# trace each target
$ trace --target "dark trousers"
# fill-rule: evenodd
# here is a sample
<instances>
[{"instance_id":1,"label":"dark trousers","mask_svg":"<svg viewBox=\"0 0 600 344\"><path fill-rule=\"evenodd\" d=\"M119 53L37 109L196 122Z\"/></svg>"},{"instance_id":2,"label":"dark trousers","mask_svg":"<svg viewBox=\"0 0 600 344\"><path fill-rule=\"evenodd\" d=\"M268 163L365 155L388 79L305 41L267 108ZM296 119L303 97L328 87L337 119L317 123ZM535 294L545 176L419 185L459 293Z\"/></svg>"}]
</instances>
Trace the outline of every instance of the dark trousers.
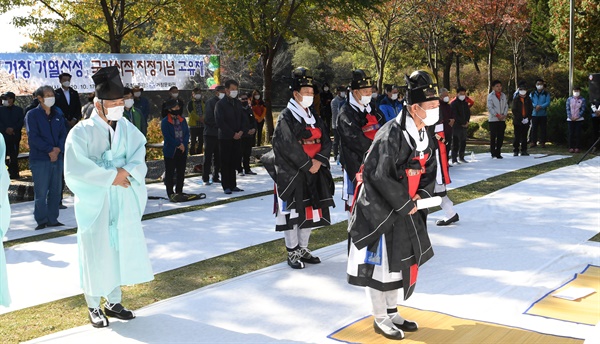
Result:
<instances>
[{"instance_id":1,"label":"dark trousers","mask_svg":"<svg viewBox=\"0 0 600 344\"><path fill-rule=\"evenodd\" d=\"M529 140L531 144L537 144L538 140L538 128L540 132L539 140L540 144L544 145L546 141L547 127L547 116L533 116L532 119L532 124L530 134L530 138Z\"/></svg>"},{"instance_id":2,"label":"dark trousers","mask_svg":"<svg viewBox=\"0 0 600 344\"><path fill-rule=\"evenodd\" d=\"M10 161L5 163L8 168L8 171L11 179L19 178L19 173L18 158L19 150L20 136L14 135L4 135L6 146L6 157L9 157Z\"/></svg>"},{"instance_id":3,"label":"dark trousers","mask_svg":"<svg viewBox=\"0 0 600 344\"><path fill-rule=\"evenodd\" d=\"M527 137L529 129L529 125L524 125L514 125L514 129L513 152L518 154L520 150L522 154L527 152Z\"/></svg>"},{"instance_id":4,"label":"dark trousers","mask_svg":"<svg viewBox=\"0 0 600 344\"><path fill-rule=\"evenodd\" d=\"M236 179L236 169L240 162L241 158L241 140L227 139L219 139L219 147L221 155L221 182L223 190L229 189L233 189L237 186Z\"/></svg>"},{"instance_id":5,"label":"dark trousers","mask_svg":"<svg viewBox=\"0 0 600 344\"><path fill-rule=\"evenodd\" d=\"M265 122L265 120L261 121L263 122L257 123L256 134L256 146L262 146L263 144L263 129Z\"/></svg>"},{"instance_id":6,"label":"dark trousers","mask_svg":"<svg viewBox=\"0 0 600 344\"><path fill-rule=\"evenodd\" d=\"M577 149L581 149L581 141L583 121L568 121L568 132L569 148Z\"/></svg>"},{"instance_id":7,"label":"dark trousers","mask_svg":"<svg viewBox=\"0 0 600 344\"><path fill-rule=\"evenodd\" d=\"M457 163L457 159L464 160L464 156L466 147L467 132L466 128L459 125L457 125L453 128L452 143L452 161Z\"/></svg>"},{"instance_id":8,"label":"dark trousers","mask_svg":"<svg viewBox=\"0 0 600 344\"><path fill-rule=\"evenodd\" d=\"M506 128L506 123L503 121L499 121L497 122L489 122L490 132L490 152L493 157L497 157L501 155L501 148L503 143L505 130Z\"/></svg>"},{"instance_id":9,"label":"dark trousers","mask_svg":"<svg viewBox=\"0 0 600 344\"><path fill-rule=\"evenodd\" d=\"M62 191L61 177L63 174L63 160L58 160L54 162L50 162L50 160L30 160L29 163L32 174L34 191L34 217L38 225L45 224L54 224L58 222L59 211L59 207Z\"/></svg>"},{"instance_id":10,"label":"dark trousers","mask_svg":"<svg viewBox=\"0 0 600 344\"><path fill-rule=\"evenodd\" d=\"M190 139L191 143L189 153L190 151L190 155L201 154L202 154L203 150L203 134L204 128L202 127L190 127Z\"/></svg>"},{"instance_id":11,"label":"dark trousers","mask_svg":"<svg viewBox=\"0 0 600 344\"><path fill-rule=\"evenodd\" d=\"M600 117L592 117L592 131L593 142L591 143L595 143L600 137ZM596 147L600 147L600 141L596 146Z\"/></svg>"},{"instance_id":12,"label":"dark trousers","mask_svg":"<svg viewBox=\"0 0 600 344\"><path fill-rule=\"evenodd\" d=\"M173 191L174 182L173 184L174 175L176 179L175 188L175 193L182 194L185 175L185 170L186 166L187 156L185 153L178 149L176 149L175 155L171 158L164 157L165 167L165 174L164 183L166 187L167 195L171 196L174 192Z\"/></svg>"},{"instance_id":13,"label":"dark trousers","mask_svg":"<svg viewBox=\"0 0 600 344\"><path fill-rule=\"evenodd\" d=\"M208 136L204 135L204 153L203 174L202 178L204 182L209 182L209 176L213 167L214 167L214 171L212 171L213 179L218 179L221 165L220 158L221 155L219 149L219 141L217 136Z\"/></svg>"},{"instance_id":14,"label":"dark trousers","mask_svg":"<svg viewBox=\"0 0 600 344\"><path fill-rule=\"evenodd\" d=\"M333 153L336 160L337 160L339 153L339 145L340 137L336 127L332 131L334 135L333 146Z\"/></svg>"},{"instance_id":15,"label":"dark trousers","mask_svg":"<svg viewBox=\"0 0 600 344\"><path fill-rule=\"evenodd\" d=\"M241 160L239 166L237 167L237 171L240 172L244 171L249 173L250 169L250 158L255 140L254 136L249 137L245 137L241 139Z\"/></svg>"}]
</instances>

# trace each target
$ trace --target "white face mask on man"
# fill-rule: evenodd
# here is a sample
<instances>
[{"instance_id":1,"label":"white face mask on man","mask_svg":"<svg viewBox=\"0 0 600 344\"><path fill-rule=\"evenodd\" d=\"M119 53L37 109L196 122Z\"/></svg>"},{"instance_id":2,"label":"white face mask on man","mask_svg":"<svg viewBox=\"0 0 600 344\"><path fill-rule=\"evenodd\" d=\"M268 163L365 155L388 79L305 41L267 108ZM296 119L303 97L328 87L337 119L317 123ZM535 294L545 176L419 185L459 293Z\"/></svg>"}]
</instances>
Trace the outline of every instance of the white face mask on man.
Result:
<instances>
[{"instance_id":1,"label":"white face mask on man","mask_svg":"<svg viewBox=\"0 0 600 344\"><path fill-rule=\"evenodd\" d=\"M302 96L302 100L300 103L301 106L306 109L307 108L308 108L312 105L314 100L314 96Z\"/></svg>"},{"instance_id":2,"label":"white face mask on man","mask_svg":"<svg viewBox=\"0 0 600 344\"><path fill-rule=\"evenodd\" d=\"M229 96L232 98L237 98L238 94L238 90L231 90Z\"/></svg>"},{"instance_id":3,"label":"white face mask on man","mask_svg":"<svg viewBox=\"0 0 600 344\"><path fill-rule=\"evenodd\" d=\"M121 119L123 117L124 107L123 105L119 106L115 106L110 108L103 107L105 106L101 100L101 108L106 118L110 121L117 121Z\"/></svg>"},{"instance_id":4,"label":"white face mask on man","mask_svg":"<svg viewBox=\"0 0 600 344\"><path fill-rule=\"evenodd\" d=\"M45 106L50 108L50 107L54 106L55 102L55 97L47 97L45 98L44 99L44 104Z\"/></svg>"},{"instance_id":5,"label":"white face mask on man","mask_svg":"<svg viewBox=\"0 0 600 344\"><path fill-rule=\"evenodd\" d=\"M134 95L134 97L138 98L140 97L142 92L141 91L137 91L133 93Z\"/></svg>"},{"instance_id":6,"label":"white face mask on man","mask_svg":"<svg viewBox=\"0 0 600 344\"><path fill-rule=\"evenodd\" d=\"M125 108L132 108L134 105L134 100L132 99L126 99L124 100Z\"/></svg>"},{"instance_id":7,"label":"white face mask on man","mask_svg":"<svg viewBox=\"0 0 600 344\"><path fill-rule=\"evenodd\" d=\"M397 100L398 99L398 95L397 93L393 93L391 96L392 101L393 100Z\"/></svg>"},{"instance_id":8,"label":"white face mask on man","mask_svg":"<svg viewBox=\"0 0 600 344\"><path fill-rule=\"evenodd\" d=\"M522 96L525 96L527 93L527 91L525 90L519 90L519 94Z\"/></svg>"},{"instance_id":9,"label":"white face mask on man","mask_svg":"<svg viewBox=\"0 0 600 344\"><path fill-rule=\"evenodd\" d=\"M70 87L70 81L65 81L61 83L63 87L68 88Z\"/></svg>"},{"instance_id":10,"label":"white face mask on man","mask_svg":"<svg viewBox=\"0 0 600 344\"><path fill-rule=\"evenodd\" d=\"M433 109L428 109L426 110L419 106L426 114L425 118L420 117L415 111L415 113L422 121L426 126L431 126L435 124L439 121L439 107L437 107Z\"/></svg>"},{"instance_id":11,"label":"white face mask on man","mask_svg":"<svg viewBox=\"0 0 600 344\"><path fill-rule=\"evenodd\" d=\"M574 91L573 94L574 97L579 97L580 96L580 92Z\"/></svg>"},{"instance_id":12,"label":"white face mask on man","mask_svg":"<svg viewBox=\"0 0 600 344\"><path fill-rule=\"evenodd\" d=\"M445 96L443 99L444 102L448 103L450 99L449 96Z\"/></svg>"}]
</instances>

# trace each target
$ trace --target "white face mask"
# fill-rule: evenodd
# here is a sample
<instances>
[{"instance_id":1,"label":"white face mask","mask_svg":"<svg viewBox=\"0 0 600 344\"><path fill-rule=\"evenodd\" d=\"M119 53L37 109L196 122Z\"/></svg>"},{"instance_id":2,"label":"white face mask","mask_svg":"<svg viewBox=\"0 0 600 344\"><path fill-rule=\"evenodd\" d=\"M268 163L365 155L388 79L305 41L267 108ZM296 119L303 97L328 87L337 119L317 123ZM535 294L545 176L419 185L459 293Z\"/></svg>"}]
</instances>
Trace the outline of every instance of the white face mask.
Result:
<instances>
[{"instance_id":1,"label":"white face mask","mask_svg":"<svg viewBox=\"0 0 600 344\"><path fill-rule=\"evenodd\" d=\"M545 87L542 85L536 85L536 89L539 91L540 91Z\"/></svg>"},{"instance_id":2,"label":"white face mask","mask_svg":"<svg viewBox=\"0 0 600 344\"><path fill-rule=\"evenodd\" d=\"M393 100L397 100L398 98L398 94L392 94L391 99Z\"/></svg>"},{"instance_id":3,"label":"white face mask","mask_svg":"<svg viewBox=\"0 0 600 344\"><path fill-rule=\"evenodd\" d=\"M171 93L171 97L175 99L178 98L179 94L180 93Z\"/></svg>"},{"instance_id":4,"label":"white face mask","mask_svg":"<svg viewBox=\"0 0 600 344\"><path fill-rule=\"evenodd\" d=\"M340 96L343 98L346 98L346 93L344 92L340 92Z\"/></svg>"},{"instance_id":5,"label":"white face mask","mask_svg":"<svg viewBox=\"0 0 600 344\"><path fill-rule=\"evenodd\" d=\"M525 90L519 90L519 94L523 96L525 96L527 93L527 91Z\"/></svg>"},{"instance_id":6,"label":"white face mask","mask_svg":"<svg viewBox=\"0 0 600 344\"><path fill-rule=\"evenodd\" d=\"M202 96L200 95L202 94L195 94L194 97L196 100L200 100Z\"/></svg>"},{"instance_id":7,"label":"white face mask","mask_svg":"<svg viewBox=\"0 0 600 344\"><path fill-rule=\"evenodd\" d=\"M425 111L426 115L426 118L421 118L417 113L417 117L419 117L423 122L426 126L431 126L435 124L439 121L439 106L438 108L425 110L422 107L421 109Z\"/></svg>"},{"instance_id":8,"label":"white face mask","mask_svg":"<svg viewBox=\"0 0 600 344\"><path fill-rule=\"evenodd\" d=\"M324 91L326 92L330 90L329 89L328 87L324 87Z\"/></svg>"},{"instance_id":9,"label":"white face mask","mask_svg":"<svg viewBox=\"0 0 600 344\"><path fill-rule=\"evenodd\" d=\"M218 96L219 99L223 99L223 98L225 95L225 93L219 93Z\"/></svg>"},{"instance_id":10,"label":"white face mask","mask_svg":"<svg viewBox=\"0 0 600 344\"><path fill-rule=\"evenodd\" d=\"M369 106L369 104L372 99L372 97L370 96L361 96L360 102L366 107L368 104Z\"/></svg>"},{"instance_id":11,"label":"white face mask","mask_svg":"<svg viewBox=\"0 0 600 344\"><path fill-rule=\"evenodd\" d=\"M232 98L237 98L238 94L238 90L231 90L229 96Z\"/></svg>"},{"instance_id":12,"label":"white face mask","mask_svg":"<svg viewBox=\"0 0 600 344\"><path fill-rule=\"evenodd\" d=\"M134 100L132 99L126 99L124 100L125 108L132 108L134 105Z\"/></svg>"},{"instance_id":13,"label":"white face mask","mask_svg":"<svg viewBox=\"0 0 600 344\"><path fill-rule=\"evenodd\" d=\"M579 97L580 96L580 92L573 92L573 96L575 97Z\"/></svg>"},{"instance_id":14,"label":"white face mask","mask_svg":"<svg viewBox=\"0 0 600 344\"><path fill-rule=\"evenodd\" d=\"M256 95L255 94L254 99L259 100L260 99L260 95Z\"/></svg>"},{"instance_id":15,"label":"white face mask","mask_svg":"<svg viewBox=\"0 0 600 344\"><path fill-rule=\"evenodd\" d=\"M464 101L466 98L466 96L464 95L459 95L458 98L460 101Z\"/></svg>"},{"instance_id":16,"label":"white face mask","mask_svg":"<svg viewBox=\"0 0 600 344\"><path fill-rule=\"evenodd\" d=\"M137 91L133 93L136 98L141 96L141 92L139 91Z\"/></svg>"},{"instance_id":17,"label":"white face mask","mask_svg":"<svg viewBox=\"0 0 600 344\"><path fill-rule=\"evenodd\" d=\"M111 121L117 121L122 118L124 109L124 106L114 106L116 107L109 108L105 108L103 109L107 112L104 113L107 119Z\"/></svg>"},{"instance_id":18,"label":"white face mask","mask_svg":"<svg viewBox=\"0 0 600 344\"><path fill-rule=\"evenodd\" d=\"M9 105L9 101L7 100L2 100L2 105L4 106L8 106Z\"/></svg>"},{"instance_id":19,"label":"white face mask","mask_svg":"<svg viewBox=\"0 0 600 344\"><path fill-rule=\"evenodd\" d=\"M301 106L306 109L307 108L309 108L313 103L314 97L312 96L302 96L302 100L300 103Z\"/></svg>"},{"instance_id":20,"label":"white face mask","mask_svg":"<svg viewBox=\"0 0 600 344\"><path fill-rule=\"evenodd\" d=\"M378 97L378 93L377 92L373 92L371 97L374 99L377 99Z\"/></svg>"},{"instance_id":21,"label":"white face mask","mask_svg":"<svg viewBox=\"0 0 600 344\"><path fill-rule=\"evenodd\" d=\"M52 107L55 103L55 97L46 97L48 98L44 98L44 105L47 107Z\"/></svg>"},{"instance_id":22,"label":"white face mask","mask_svg":"<svg viewBox=\"0 0 600 344\"><path fill-rule=\"evenodd\" d=\"M447 103L449 102L450 98L447 96L443 98L443 101Z\"/></svg>"},{"instance_id":23,"label":"white face mask","mask_svg":"<svg viewBox=\"0 0 600 344\"><path fill-rule=\"evenodd\" d=\"M70 81L64 81L63 83L62 81L62 86L66 88L70 87Z\"/></svg>"}]
</instances>

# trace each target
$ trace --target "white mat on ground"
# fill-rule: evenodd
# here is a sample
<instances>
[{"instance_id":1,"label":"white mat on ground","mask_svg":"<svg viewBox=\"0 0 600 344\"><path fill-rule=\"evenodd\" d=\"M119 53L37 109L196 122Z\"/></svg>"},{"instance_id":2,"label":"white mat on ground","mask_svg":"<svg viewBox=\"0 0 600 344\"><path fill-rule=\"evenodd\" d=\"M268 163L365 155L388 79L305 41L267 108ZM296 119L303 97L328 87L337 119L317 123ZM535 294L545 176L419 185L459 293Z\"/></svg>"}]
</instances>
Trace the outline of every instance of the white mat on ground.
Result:
<instances>
[{"instance_id":1,"label":"white mat on ground","mask_svg":"<svg viewBox=\"0 0 600 344\"><path fill-rule=\"evenodd\" d=\"M184 192L189 193L203 193L207 194L207 199L180 203L173 203L163 200L148 200L147 206L145 210L145 214L166 210L207 203L250 194L272 190L273 182L264 168L257 168L253 170L259 174L255 176L246 176L237 178L238 183L244 192L225 195L220 184L214 184L210 186L201 185L201 176L185 179ZM504 173L546 162L564 158L567 156L550 156L534 155L527 157L507 157L503 160L496 160L490 159L488 154L477 154L475 163L457 165L451 169L451 177L453 181L449 188L456 188ZM67 197L62 201L68 208L60 211L59 221L66 225L62 227L56 227L35 231L36 223L33 216L33 202L25 202L12 205L11 225L6 235L7 240L12 240L64 229L77 227L73 207L73 197ZM149 196L157 196L166 197L165 186L161 183L147 184ZM342 176L342 168L331 160L333 178Z\"/></svg>"},{"instance_id":2,"label":"white mat on ground","mask_svg":"<svg viewBox=\"0 0 600 344\"><path fill-rule=\"evenodd\" d=\"M456 206L462 221L451 227L429 227L436 254L421 270L416 292L406 305L472 319L497 323L550 334L580 338L594 338L595 327L522 314L530 304L566 281L588 264L600 264L600 244L586 241L600 229L600 157L581 166L570 166L541 175L478 199ZM33 341L64 343L99 342L139 343L186 342L335 342L325 336L370 313L363 289L347 285L345 276L346 246L345 242L316 251L324 263L301 270L292 270L283 263L145 307L137 311L138 318L126 323L115 319L107 329L94 329L89 325L53 334Z\"/></svg>"}]
</instances>

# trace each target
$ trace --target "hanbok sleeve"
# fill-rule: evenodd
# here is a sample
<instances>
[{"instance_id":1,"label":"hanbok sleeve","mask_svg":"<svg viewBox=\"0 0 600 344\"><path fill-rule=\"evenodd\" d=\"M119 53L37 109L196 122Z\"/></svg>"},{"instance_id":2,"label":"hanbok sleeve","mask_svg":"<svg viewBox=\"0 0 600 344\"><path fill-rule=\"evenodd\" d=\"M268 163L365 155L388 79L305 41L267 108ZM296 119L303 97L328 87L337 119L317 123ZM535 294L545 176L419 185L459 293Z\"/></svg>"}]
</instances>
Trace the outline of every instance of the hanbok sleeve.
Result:
<instances>
[{"instance_id":1,"label":"hanbok sleeve","mask_svg":"<svg viewBox=\"0 0 600 344\"><path fill-rule=\"evenodd\" d=\"M145 186L145 179L147 172L147 166L145 162L146 150L145 146L146 144L146 139L144 135L131 124L127 123L127 154L127 163L122 167L131 175L129 176L141 184Z\"/></svg>"},{"instance_id":2,"label":"hanbok sleeve","mask_svg":"<svg viewBox=\"0 0 600 344\"><path fill-rule=\"evenodd\" d=\"M297 140L288 121L285 118L285 114L282 113L279 118L274 133L272 141L274 155L279 158L283 159L298 170L308 172L312 166L311 158L306 154Z\"/></svg>"}]
</instances>

